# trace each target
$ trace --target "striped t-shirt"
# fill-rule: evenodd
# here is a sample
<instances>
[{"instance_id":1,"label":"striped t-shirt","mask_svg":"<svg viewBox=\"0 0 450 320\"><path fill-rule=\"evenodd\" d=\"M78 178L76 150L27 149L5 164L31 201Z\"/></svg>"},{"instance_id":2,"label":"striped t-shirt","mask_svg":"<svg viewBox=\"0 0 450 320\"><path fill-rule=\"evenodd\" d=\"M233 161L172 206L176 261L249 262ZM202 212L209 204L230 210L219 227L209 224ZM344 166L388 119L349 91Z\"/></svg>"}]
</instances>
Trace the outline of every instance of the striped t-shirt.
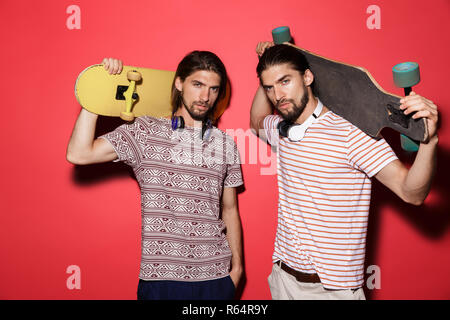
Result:
<instances>
[{"instance_id":1,"label":"striped t-shirt","mask_svg":"<svg viewBox=\"0 0 450 320\"><path fill-rule=\"evenodd\" d=\"M287 138L280 137L276 125L283 119L278 115L270 115L265 118L263 123L268 142L278 148L278 159L277 170L279 195L278 212L278 223L273 258L273 262L281 260L293 269L307 273L317 273L324 287L330 289L340 289L357 288L363 285L366 238L371 192L371 178L385 166L397 158L385 140L372 138L346 120L329 110L316 120L308 129L303 139L298 142L292 142Z\"/></svg>"},{"instance_id":2,"label":"striped t-shirt","mask_svg":"<svg viewBox=\"0 0 450 320\"><path fill-rule=\"evenodd\" d=\"M142 247L139 279L148 280L163 280L196 281L216 279L228 276L231 258L231 251L224 231L225 225L220 216L222 191L224 187L236 187L242 184L239 153L234 140L223 132L215 127L201 139L201 129L189 127L172 131L170 119L147 117L138 118L131 124L125 124L102 137L110 142L118 156L118 161L122 161L132 167L141 191L142 231Z\"/></svg>"}]
</instances>

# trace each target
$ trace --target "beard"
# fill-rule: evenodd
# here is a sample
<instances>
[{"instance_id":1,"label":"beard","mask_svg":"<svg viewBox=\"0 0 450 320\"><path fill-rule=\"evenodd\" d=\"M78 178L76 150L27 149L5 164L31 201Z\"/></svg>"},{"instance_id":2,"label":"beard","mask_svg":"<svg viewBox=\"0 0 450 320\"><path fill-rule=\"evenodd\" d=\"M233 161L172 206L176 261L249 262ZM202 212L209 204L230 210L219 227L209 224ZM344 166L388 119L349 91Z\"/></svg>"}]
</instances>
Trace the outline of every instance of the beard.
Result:
<instances>
[{"instance_id":1,"label":"beard","mask_svg":"<svg viewBox=\"0 0 450 320\"><path fill-rule=\"evenodd\" d=\"M209 103L205 103L200 101L194 101L189 107L185 101L183 96L181 97L182 101L182 102L185 107L185 108L193 120L198 121L203 121L208 118L213 111L213 109ZM207 108L206 110L202 111L195 108L195 106L203 106Z\"/></svg>"},{"instance_id":2,"label":"beard","mask_svg":"<svg viewBox=\"0 0 450 320\"><path fill-rule=\"evenodd\" d=\"M290 123L294 123L302 113L304 110L306 106L309 101L309 97L306 90L306 87L304 87L304 93L302 97L299 105L297 105L293 99L284 99L279 101L275 106L275 107L278 111L284 120ZM288 102L292 104L292 109L288 111L289 110L281 110L280 111L279 106L286 103L287 102Z\"/></svg>"}]
</instances>

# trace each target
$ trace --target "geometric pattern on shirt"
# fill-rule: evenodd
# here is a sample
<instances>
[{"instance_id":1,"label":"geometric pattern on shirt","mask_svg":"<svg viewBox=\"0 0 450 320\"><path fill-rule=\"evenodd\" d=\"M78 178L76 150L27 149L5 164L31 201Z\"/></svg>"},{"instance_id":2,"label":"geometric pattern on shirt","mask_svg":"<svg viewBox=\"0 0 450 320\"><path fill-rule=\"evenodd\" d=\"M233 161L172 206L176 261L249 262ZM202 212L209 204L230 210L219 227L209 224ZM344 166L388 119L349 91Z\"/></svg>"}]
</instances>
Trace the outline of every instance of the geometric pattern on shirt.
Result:
<instances>
[{"instance_id":1,"label":"geometric pattern on shirt","mask_svg":"<svg viewBox=\"0 0 450 320\"><path fill-rule=\"evenodd\" d=\"M123 125L102 137L110 142L118 155L118 161L123 161L132 167L141 190L142 228L142 246L140 278L146 280L181 280L185 281L208 280L226 276L229 270L231 253L224 231L225 225L220 218L221 196L224 187L236 187L242 184L239 152L233 139L215 127L211 130L210 137L206 140L199 139L198 130L188 127L182 130L172 131L170 119L146 117L140 117L130 124Z\"/></svg>"}]
</instances>

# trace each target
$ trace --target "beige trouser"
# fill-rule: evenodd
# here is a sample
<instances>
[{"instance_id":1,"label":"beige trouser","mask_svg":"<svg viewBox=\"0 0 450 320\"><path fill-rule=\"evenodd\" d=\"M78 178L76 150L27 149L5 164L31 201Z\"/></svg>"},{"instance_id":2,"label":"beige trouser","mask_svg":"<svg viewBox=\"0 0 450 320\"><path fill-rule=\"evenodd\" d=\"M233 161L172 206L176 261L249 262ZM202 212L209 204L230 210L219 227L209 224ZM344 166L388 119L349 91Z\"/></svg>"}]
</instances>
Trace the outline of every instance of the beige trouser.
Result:
<instances>
[{"instance_id":1,"label":"beige trouser","mask_svg":"<svg viewBox=\"0 0 450 320\"><path fill-rule=\"evenodd\" d=\"M272 271L268 278L268 282L273 300L365 300L363 289L361 287L355 291L349 290L326 290L321 283L306 283L297 281L295 277L286 272L276 263L273 266Z\"/></svg>"}]
</instances>

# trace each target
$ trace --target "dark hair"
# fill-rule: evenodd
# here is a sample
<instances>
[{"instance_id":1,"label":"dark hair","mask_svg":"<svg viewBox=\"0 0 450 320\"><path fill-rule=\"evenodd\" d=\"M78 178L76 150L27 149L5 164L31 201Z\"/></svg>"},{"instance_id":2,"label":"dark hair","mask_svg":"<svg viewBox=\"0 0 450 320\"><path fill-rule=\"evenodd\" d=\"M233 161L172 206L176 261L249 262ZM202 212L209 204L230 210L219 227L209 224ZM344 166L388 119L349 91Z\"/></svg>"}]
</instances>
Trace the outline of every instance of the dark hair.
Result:
<instances>
[{"instance_id":1,"label":"dark hair","mask_svg":"<svg viewBox=\"0 0 450 320\"><path fill-rule=\"evenodd\" d=\"M171 97L172 113L174 114L178 109L182 103L182 98L181 93L175 86L175 80L179 77L183 81L194 72L202 70L211 71L217 73L220 77L220 85L218 97L209 115L212 117L218 102L225 97L226 87L228 79L225 67L221 60L214 53L207 51L193 51L185 56L179 64L176 71L172 85Z\"/></svg>"},{"instance_id":2,"label":"dark hair","mask_svg":"<svg viewBox=\"0 0 450 320\"><path fill-rule=\"evenodd\" d=\"M289 45L282 44L278 44L266 49L260 59L256 69L258 77L261 82L261 75L263 71L272 66L283 64L290 64L292 68L300 72L301 75L304 75L305 71L310 68L309 64L304 54L299 50Z\"/></svg>"}]
</instances>

